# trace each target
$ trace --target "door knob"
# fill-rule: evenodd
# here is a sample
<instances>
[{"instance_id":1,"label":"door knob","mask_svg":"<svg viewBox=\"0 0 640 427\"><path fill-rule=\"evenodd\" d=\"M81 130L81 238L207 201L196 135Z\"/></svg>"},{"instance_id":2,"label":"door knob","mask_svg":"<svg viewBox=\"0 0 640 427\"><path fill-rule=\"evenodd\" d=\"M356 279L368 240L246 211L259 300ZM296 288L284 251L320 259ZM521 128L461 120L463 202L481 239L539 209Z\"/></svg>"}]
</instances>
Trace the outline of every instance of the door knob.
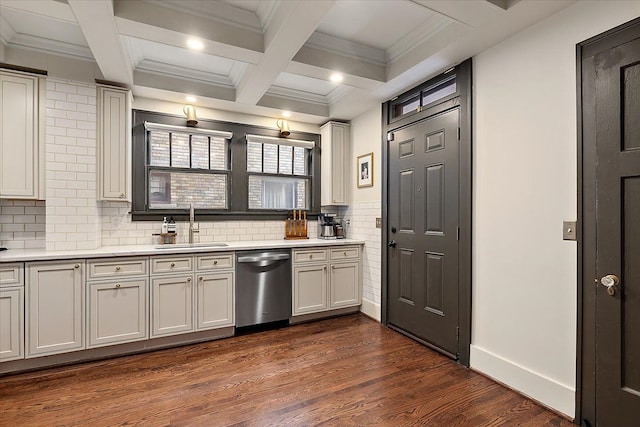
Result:
<instances>
[{"instance_id":1,"label":"door knob","mask_svg":"<svg viewBox=\"0 0 640 427\"><path fill-rule=\"evenodd\" d=\"M397 244L398 243L394 240L392 240L388 242L388 247L390 247L395 248Z\"/></svg>"},{"instance_id":2,"label":"door knob","mask_svg":"<svg viewBox=\"0 0 640 427\"><path fill-rule=\"evenodd\" d=\"M601 278L600 283L607 288L607 292L610 296L614 296L615 294L616 287L619 283L619 279L616 275L610 274Z\"/></svg>"}]
</instances>

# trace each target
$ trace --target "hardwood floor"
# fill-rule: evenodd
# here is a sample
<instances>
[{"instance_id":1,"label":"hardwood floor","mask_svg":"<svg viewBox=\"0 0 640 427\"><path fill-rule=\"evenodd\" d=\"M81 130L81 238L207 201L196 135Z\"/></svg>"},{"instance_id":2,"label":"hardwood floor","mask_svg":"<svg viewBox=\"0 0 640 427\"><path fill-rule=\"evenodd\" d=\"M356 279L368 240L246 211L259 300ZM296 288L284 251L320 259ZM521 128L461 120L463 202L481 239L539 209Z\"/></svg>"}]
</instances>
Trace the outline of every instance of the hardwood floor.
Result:
<instances>
[{"instance_id":1,"label":"hardwood floor","mask_svg":"<svg viewBox=\"0 0 640 427\"><path fill-rule=\"evenodd\" d=\"M467 369L360 314L200 344L72 366L10 376L0 378L0 426L103 426L126 425L165 426L280 426L284 425L299 426L392 426L415 425L444 426L573 426L570 422L494 382Z\"/></svg>"}]
</instances>

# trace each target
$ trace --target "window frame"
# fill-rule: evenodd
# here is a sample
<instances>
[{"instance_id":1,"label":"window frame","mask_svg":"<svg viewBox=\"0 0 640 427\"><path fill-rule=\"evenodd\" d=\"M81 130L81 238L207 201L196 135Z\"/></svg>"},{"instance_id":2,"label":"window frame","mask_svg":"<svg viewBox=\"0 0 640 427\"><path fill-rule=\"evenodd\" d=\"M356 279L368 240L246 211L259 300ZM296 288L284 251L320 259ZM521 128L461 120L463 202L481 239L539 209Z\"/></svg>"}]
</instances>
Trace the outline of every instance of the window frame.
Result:
<instances>
[{"instance_id":1,"label":"window frame","mask_svg":"<svg viewBox=\"0 0 640 427\"><path fill-rule=\"evenodd\" d=\"M279 138L279 130L260 126L204 119L198 119L198 129L231 132L233 136L229 141L230 150L227 191L228 209L196 209L198 221L229 220L269 220L286 219L292 210L248 209L248 180L250 175L255 173L247 171L247 134ZM148 151L144 121L175 126L185 126L185 117L142 110L132 110L132 200L131 211L132 221L160 221L167 216L172 216L176 220L188 220L189 214L188 209L149 209L147 205L148 195ZM320 211L320 195L321 188L320 171L321 159L320 134L292 131L288 139L295 139L313 141L314 145L308 160L308 175L304 176L310 180L308 217L315 217ZM180 168L167 168L178 172ZM195 173L201 172L197 169L190 169ZM154 170L163 168L154 166ZM292 175L290 177L304 177Z\"/></svg>"}]
</instances>

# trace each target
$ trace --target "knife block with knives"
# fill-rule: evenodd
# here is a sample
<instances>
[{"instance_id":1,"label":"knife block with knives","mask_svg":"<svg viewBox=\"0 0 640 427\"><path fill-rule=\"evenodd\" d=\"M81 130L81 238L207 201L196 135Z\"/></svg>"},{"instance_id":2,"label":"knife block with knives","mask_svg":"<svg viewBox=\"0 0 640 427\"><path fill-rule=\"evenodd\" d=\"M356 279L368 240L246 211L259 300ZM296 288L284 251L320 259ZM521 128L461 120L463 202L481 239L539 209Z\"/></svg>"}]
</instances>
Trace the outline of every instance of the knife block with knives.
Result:
<instances>
[{"instance_id":1,"label":"knife block with knives","mask_svg":"<svg viewBox=\"0 0 640 427\"><path fill-rule=\"evenodd\" d=\"M293 219L289 218L285 221L285 239L289 240L298 239L309 239L308 234L308 225L306 217L306 211L294 210L293 213Z\"/></svg>"}]
</instances>

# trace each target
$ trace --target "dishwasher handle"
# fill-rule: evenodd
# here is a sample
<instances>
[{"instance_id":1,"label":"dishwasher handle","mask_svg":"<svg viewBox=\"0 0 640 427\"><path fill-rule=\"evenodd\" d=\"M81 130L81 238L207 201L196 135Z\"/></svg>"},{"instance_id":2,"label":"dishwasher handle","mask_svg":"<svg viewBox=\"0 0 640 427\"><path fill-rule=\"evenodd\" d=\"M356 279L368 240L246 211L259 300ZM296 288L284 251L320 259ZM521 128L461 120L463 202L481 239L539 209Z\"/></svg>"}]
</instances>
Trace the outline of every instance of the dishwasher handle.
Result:
<instances>
[{"instance_id":1,"label":"dishwasher handle","mask_svg":"<svg viewBox=\"0 0 640 427\"><path fill-rule=\"evenodd\" d=\"M264 255L256 255L240 256L236 259L240 263L257 263L265 261L273 261L286 260L290 258L290 254L266 254Z\"/></svg>"}]
</instances>

